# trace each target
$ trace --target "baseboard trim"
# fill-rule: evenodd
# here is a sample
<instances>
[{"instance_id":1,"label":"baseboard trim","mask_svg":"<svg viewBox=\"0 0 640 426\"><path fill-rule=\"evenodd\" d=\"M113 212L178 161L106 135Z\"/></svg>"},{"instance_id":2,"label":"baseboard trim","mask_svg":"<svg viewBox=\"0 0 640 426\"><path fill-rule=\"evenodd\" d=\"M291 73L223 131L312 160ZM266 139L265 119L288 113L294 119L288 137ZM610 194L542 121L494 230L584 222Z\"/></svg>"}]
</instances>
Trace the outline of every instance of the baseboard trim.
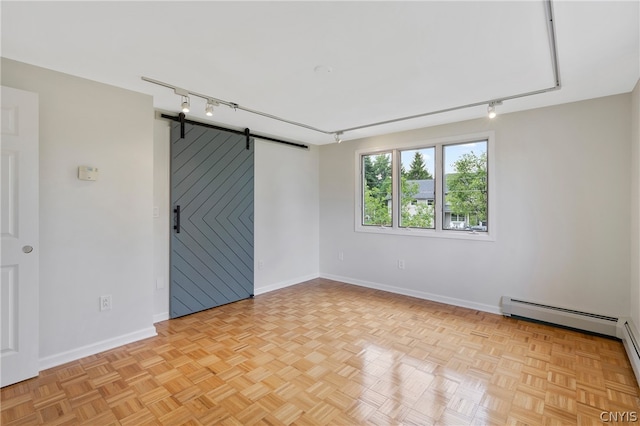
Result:
<instances>
[{"instance_id":1,"label":"baseboard trim","mask_svg":"<svg viewBox=\"0 0 640 426\"><path fill-rule=\"evenodd\" d=\"M134 342L140 340L156 336L157 334L155 327L150 327L138 331L108 339L78 348L42 358L39 361L39 367L40 371L54 367L108 350Z\"/></svg>"},{"instance_id":2,"label":"baseboard trim","mask_svg":"<svg viewBox=\"0 0 640 426\"><path fill-rule=\"evenodd\" d=\"M319 278L321 274L315 273L283 281L273 284L261 287L257 287L253 290L255 295L259 295L291 286L299 284L303 282L318 278Z\"/></svg>"},{"instance_id":3,"label":"baseboard trim","mask_svg":"<svg viewBox=\"0 0 640 426\"><path fill-rule=\"evenodd\" d=\"M162 312L164 313L156 314L153 317L153 322L154 324L170 319L169 312Z\"/></svg>"},{"instance_id":4,"label":"baseboard trim","mask_svg":"<svg viewBox=\"0 0 640 426\"><path fill-rule=\"evenodd\" d=\"M319 277L364 287L417 298L446 304L475 310L501 315L500 307L444 296L403 288L390 286L383 284L347 277L321 273Z\"/></svg>"}]
</instances>

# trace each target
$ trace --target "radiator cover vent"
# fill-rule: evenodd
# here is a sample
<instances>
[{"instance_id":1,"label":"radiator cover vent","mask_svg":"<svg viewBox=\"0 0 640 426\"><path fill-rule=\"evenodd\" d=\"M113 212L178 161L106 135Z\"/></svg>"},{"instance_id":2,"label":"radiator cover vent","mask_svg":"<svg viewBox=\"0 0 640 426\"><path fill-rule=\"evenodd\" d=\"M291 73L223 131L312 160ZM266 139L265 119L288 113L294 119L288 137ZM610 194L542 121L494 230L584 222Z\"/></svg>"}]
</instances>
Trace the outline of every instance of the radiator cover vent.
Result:
<instances>
[{"instance_id":1,"label":"radiator cover vent","mask_svg":"<svg viewBox=\"0 0 640 426\"><path fill-rule=\"evenodd\" d=\"M624 326L625 329L629 338L629 340L633 347L635 353L638 358L640 359L640 346L636 340L636 339L631 329L630 325L628 321L625 321Z\"/></svg>"},{"instance_id":2,"label":"radiator cover vent","mask_svg":"<svg viewBox=\"0 0 640 426\"><path fill-rule=\"evenodd\" d=\"M607 316L591 313L564 308L547 305L512 298L511 301L515 303L530 305L552 310L560 311L568 313L600 319L614 322L618 323L618 318Z\"/></svg>"},{"instance_id":3,"label":"radiator cover vent","mask_svg":"<svg viewBox=\"0 0 640 426\"><path fill-rule=\"evenodd\" d=\"M620 333L619 337L622 341L631 365L637 380L639 386L640 384L640 343L638 339L640 336L637 332L637 330L631 320L627 318L620 320L619 326Z\"/></svg>"},{"instance_id":4,"label":"radiator cover vent","mask_svg":"<svg viewBox=\"0 0 640 426\"><path fill-rule=\"evenodd\" d=\"M591 332L609 336L617 337L618 333L618 318L561 307L554 306L526 300L518 299L507 296L502 296L502 311L505 316L516 316L545 322L562 326Z\"/></svg>"}]
</instances>

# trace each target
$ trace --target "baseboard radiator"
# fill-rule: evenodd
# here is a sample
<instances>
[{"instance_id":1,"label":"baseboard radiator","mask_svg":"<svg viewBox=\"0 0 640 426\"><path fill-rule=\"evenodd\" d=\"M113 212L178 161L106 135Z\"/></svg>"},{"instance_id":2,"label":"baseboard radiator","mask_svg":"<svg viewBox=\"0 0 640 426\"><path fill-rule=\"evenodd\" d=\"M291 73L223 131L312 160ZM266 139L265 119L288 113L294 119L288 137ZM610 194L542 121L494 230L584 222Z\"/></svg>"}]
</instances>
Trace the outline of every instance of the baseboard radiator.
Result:
<instances>
[{"instance_id":1,"label":"baseboard radiator","mask_svg":"<svg viewBox=\"0 0 640 426\"><path fill-rule=\"evenodd\" d=\"M632 321L628 318L618 318L533 302L507 296L503 296L501 300L502 313L506 316L515 316L534 320L613 337L620 339L623 343L637 380L640 386L640 336Z\"/></svg>"},{"instance_id":2,"label":"baseboard radiator","mask_svg":"<svg viewBox=\"0 0 640 426\"><path fill-rule=\"evenodd\" d=\"M601 315L559 307L503 296L502 299L502 311L505 316L516 316L549 323L605 335L617 337L618 333L618 318Z\"/></svg>"},{"instance_id":3,"label":"baseboard radiator","mask_svg":"<svg viewBox=\"0 0 640 426\"><path fill-rule=\"evenodd\" d=\"M640 386L640 335L637 329L629 318L622 318L619 322L619 333L617 337L621 339L623 343L638 383Z\"/></svg>"}]
</instances>

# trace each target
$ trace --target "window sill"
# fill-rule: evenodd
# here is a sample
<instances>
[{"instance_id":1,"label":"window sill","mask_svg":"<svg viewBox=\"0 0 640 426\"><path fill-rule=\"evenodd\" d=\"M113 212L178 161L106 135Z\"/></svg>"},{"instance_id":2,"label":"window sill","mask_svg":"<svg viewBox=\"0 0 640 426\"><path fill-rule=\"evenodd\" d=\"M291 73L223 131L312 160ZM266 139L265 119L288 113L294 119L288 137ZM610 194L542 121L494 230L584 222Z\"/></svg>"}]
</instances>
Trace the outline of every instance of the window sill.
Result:
<instances>
[{"instance_id":1,"label":"window sill","mask_svg":"<svg viewBox=\"0 0 640 426\"><path fill-rule=\"evenodd\" d=\"M398 228L379 226L370 226L356 225L355 231L358 232L378 234L398 235L415 237L453 239L473 241L496 242L495 233L487 232L456 231L427 229L405 228Z\"/></svg>"}]
</instances>

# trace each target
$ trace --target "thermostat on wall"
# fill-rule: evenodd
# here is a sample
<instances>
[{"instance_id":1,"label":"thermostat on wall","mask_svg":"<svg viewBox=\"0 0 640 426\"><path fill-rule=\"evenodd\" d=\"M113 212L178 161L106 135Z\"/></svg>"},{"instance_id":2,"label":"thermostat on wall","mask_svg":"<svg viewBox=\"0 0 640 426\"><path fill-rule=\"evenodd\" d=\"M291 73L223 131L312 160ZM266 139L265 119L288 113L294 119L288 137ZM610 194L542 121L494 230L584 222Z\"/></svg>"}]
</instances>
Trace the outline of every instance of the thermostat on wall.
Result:
<instances>
[{"instance_id":1,"label":"thermostat on wall","mask_svg":"<svg viewBox=\"0 0 640 426\"><path fill-rule=\"evenodd\" d=\"M96 181L98 177L98 168L87 166L79 166L78 169L78 180L92 181Z\"/></svg>"}]
</instances>

